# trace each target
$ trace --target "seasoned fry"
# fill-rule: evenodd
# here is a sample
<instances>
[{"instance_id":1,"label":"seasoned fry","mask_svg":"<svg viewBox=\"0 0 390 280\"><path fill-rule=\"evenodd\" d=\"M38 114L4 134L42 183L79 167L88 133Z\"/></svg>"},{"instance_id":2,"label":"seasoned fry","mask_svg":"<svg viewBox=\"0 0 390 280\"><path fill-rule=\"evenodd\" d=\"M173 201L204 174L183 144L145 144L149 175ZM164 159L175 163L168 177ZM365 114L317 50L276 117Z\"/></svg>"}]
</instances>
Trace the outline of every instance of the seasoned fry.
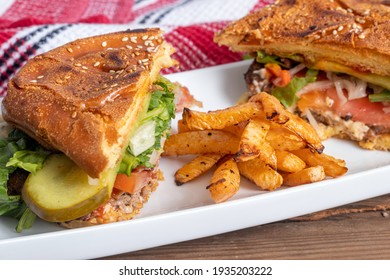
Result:
<instances>
[{"instance_id":1,"label":"seasoned fry","mask_svg":"<svg viewBox=\"0 0 390 280\"><path fill-rule=\"evenodd\" d=\"M188 127L188 126L183 123L183 120L179 120L177 125L178 133L181 133L191 131Z\"/></svg>"},{"instance_id":2,"label":"seasoned fry","mask_svg":"<svg viewBox=\"0 0 390 280\"><path fill-rule=\"evenodd\" d=\"M319 181L324 180L326 176L324 169L322 166L312 166L314 167L309 167L294 173L288 173L283 175L283 184L287 186L294 186L311 183Z\"/></svg>"},{"instance_id":3,"label":"seasoned fry","mask_svg":"<svg viewBox=\"0 0 390 280\"><path fill-rule=\"evenodd\" d=\"M182 115L183 123L191 130L199 130L222 129L228 126L232 126L236 124L247 120L253 117L263 115L262 108L261 104L252 102L253 103L246 103L227 108L228 109L205 112L201 112L192 110L185 108Z\"/></svg>"},{"instance_id":4,"label":"seasoned fry","mask_svg":"<svg viewBox=\"0 0 390 280\"><path fill-rule=\"evenodd\" d=\"M213 200L217 203L226 201L238 192L241 175L253 182L261 189L271 191L283 186L295 186L319 181L324 179L328 176L335 177L345 174L347 170L344 161L322 153L324 148L319 137L313 127L302 119L286 110L282 104L273 96L265 93L260 93L250 98L249 102L220 110L205 112L194 111L185 108L183 112L183 119L178 122L178 134L172 135L165 142L163 156L173 156L193 154L198 156L186 164L175 173L175 181L177 185L183 184L203 174L213 166L218 165L207 187Z\"/></svg>"},{"instance_id":5,"label":"seasoned fry","mask_svg":"<svg viewBox=\"0 0 390 280\"><path fill-rule=\"evenodd\" d=\"M216 170L211 178L210 183L207 187L215 203L218 203L226 201L238 192L240 183L240 174L236 162L231 158L221 164Z\"/></svg>"},{"instance_id":6,"label":"seasoned fry","mask_svg":"<svg viewBox=\"0 0 390 280\"><path fill-rule=\"evenodd\" d=\"M283 179L281 175L276 171L266 164L261 160L258 157L249 161L241 162L237 163L240 173L248 179L253 182L259 187L264 190L274 190L280 187L283 183Z\"/></svg>"},{"instance_id":7,"label":"seasoned fry","mask_svg":"<svg viewBox=\"0 0 390 280\"><path fill-rule=\"evenodd\" d=\"M163 156L172 156L194 154L209 154L213 153L218 154L233 154L238 151L239 143L239 138L232 134L228 132L222 131L218 131L204 130L202 131L191 131L172 135L165 141L164 148Z\"/></svg>"},{"instance_id":8,"label":"seasoned fry","mask_svg":"<svg viewBox=\"0 0 390 280\"><path fill-rule=\"evenodd\" d=\"M232 126L228 126L223 128L222 130L225 131L229 132L241 138L241 136L244 130L248 123L248 121L244 121L246 122L241 122Z\"/></svg>"},{"instance_id":9,"label":"seasoned fry","mask_svg":"<svg viewBox=\"0 0 390 280\"><path fill-rule=\"evenodd\" d=\"M277 170L292 173L298 172L306 167L306 163L301 159L297 156L292 153L286 151L276 150L277 166Z\"/></svg>"},{"instance_id":10,"label":"seasoned fry","mask_svg":"<svg viewBox=\"0 0 390 280\"><path fill-rule=\"evenodd\" d=\"M326 175L332 177L337 177L342 175L346 173L348 169L345 165L345 161L335 158L329 155L323 154L319 154L315 151L308 148L304 149L297 150L292 152L303 160L309 166L315 166L319 165L323 166Z\"/></svg>"},{"instance_id":11,"label":"seasoned fry","mask_svg":"<svg viewBox=\"0 0 390 280\"><path fill-rule=\"evenodd\" d=\"M271 166L272 168L276 169L276 158L275 151L272 147L266 140L266 136L270 127L269 121L258 118L252 118L249 122L245 128L241 136L240 142L240 146L239 150L234 157L237 162L250 160L254 158L259 157L267 164Z\"/></svg>"},{"instance_id":12,"label":"seasoned fry","mask_svg":"<svg viewBox=\"0 0 390 280\"><path fill-rule=\"evenodd\" d=\"M279 150L290 151L301 149L307 146L306 142L300 137L295 134L286 128L278 124L271 122L271 127L267 134L266 139L275 150Z\"/></svg>"},{"instance_id":13,"label":"seasoned fry","mask_svg":"<svg viewBox=\"0 0 390 280\"><path fill-rule=\"evenodd\" d=\"M252 96L249 100L249 102L259 103L262 104L265 115L268 120L271 120L279 124L283 124L287 123L290 119L285 113L286 110L285 110L284 106L280 103L278 99L271 95L264 92L262 92Z\"/></svg>"},{"instance_id":14,"label":"seasoned fry","mask_svg":"<svg viewBox=\"0 0 390 280\"><path fill-rule=\"evenodd\" d=\"M175 181L178 186L190 181L205 173L207 171L218 162L218 160L222 158L223 154L203 154L205 155L200 155L195 158L176 171L175 176Z\"/></svg>"},{"instance_id":15,"label":"seasoned fry","mask_svg":"<svg viewBox=\"0 0 390 280\"><path fill-rule=\"evenodd\" d=\"M324 148L318 135L314 128L308 123L299 117L291 113L285 109L278 99L271 95L263 92L256 95L249 100L255 102L261 102L263 106L267 119L271 120L283 125L287 128L295 133L306 141L308 145L320 153L322 152Z\"/></svg>"}]
</instances>

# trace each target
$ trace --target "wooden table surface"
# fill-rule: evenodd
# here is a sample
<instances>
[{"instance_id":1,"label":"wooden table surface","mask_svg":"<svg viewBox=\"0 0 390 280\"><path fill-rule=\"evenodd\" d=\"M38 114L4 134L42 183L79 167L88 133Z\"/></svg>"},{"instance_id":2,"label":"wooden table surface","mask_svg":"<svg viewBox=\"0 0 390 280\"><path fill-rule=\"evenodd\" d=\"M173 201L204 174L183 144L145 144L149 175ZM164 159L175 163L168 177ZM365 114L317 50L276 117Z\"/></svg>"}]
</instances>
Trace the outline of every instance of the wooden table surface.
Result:
<instances>
[{"instance_id":1,"label":"wooden table surface","mask_svg":"<svg viewBox=\"0 0 390 280\"><path fill-rule=\"evenodd\" d=\"M217 259L356 259L390 259L390 195L383 196L320 212L305 216L269 224L204 238L159 247L145 250L102 258L107 259L148 260L163 259L200 259L204 260Z\"/></svg>"}]
</instances>

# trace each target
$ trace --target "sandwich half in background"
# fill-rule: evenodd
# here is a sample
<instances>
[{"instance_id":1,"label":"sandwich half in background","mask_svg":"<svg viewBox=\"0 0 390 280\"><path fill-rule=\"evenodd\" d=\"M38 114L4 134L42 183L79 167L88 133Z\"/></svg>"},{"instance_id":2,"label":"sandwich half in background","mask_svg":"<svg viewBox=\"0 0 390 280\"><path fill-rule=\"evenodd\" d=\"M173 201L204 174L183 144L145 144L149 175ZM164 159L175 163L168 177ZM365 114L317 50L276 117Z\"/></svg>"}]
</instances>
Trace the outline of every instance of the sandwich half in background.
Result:
<instances>
[{"instance_id":1,"label":"sandwich half in background","mask_svg":"<svg viewBox=\"0 0 390 280\"><path fill-rule=\"evenodd\" d=\"M276 96L285 106L310 122L316 129L323 139L334 136L353 140L358 142L360 146L369 149L390 150L390 7L381 3L385 1L331 0L296 1L281 0L232 23L216 35L214 39L218 44L227 46L234 51L253 54L255 58L245 76L248 87L249 95L264 91Z\"/></svg>"},{"instance_id":2,"label":"sandwich half in background","mask_svg":"<svg viewBox=\"0 0 390 280\"><path fill-rule=\"evenodd\" d=\"M165 42L160 29L152 28L113 33L77 40L38 56L28 61L9 83L7 94L2 103L3 119L17 129L0 141L1 156L0 161L0 214L20 218L18 230L28 227L36 215L48 221L61 223L65 226L74 227L127 220L136 215L157 185L159 177L158 160L175 111L173 91L180 91L179 86L160 76L160 69L176 66L176 61L170 57L175 48Z\"/></svg>"}]
</instances>

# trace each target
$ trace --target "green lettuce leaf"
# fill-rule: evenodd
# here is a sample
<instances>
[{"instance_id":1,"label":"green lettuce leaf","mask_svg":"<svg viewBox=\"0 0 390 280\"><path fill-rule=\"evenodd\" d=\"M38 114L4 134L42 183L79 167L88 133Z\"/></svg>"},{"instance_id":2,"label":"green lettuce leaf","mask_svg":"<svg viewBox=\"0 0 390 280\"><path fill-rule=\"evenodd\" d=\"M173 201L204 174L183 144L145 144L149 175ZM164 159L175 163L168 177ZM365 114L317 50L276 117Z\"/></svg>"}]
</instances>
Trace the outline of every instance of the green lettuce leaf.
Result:
<instances>
[{"instance_id":1,"label":"green lettuce leaf","mask_svg":"<svg viewBox=\"0 0 390 280\"><path fill-rule=\"evenodd\" d=\"M11 174L18 168L21 168L31 173L35 172L40 168L49 153L46 151L32 139L22 132L18 130L14 130L9 133L8 137L4 139L0 139L0 216L2 215L12 217L20 220L15 230L19 232L31 227L35 219L35 214L28 208L19 195L8 195L7 183Z\"/></svg>"},{"instance_id":2,"label":"green lettuce leaf","mask_svg":"<svg viewBox=\"0 0 390 280\"><path fill-rule=\"evenodd\" d=\"M389 102L390 100L390 90L386 89L385 89L378 93L368 95L370 102Z\"/></svg>"},{"instance_id":3,"label":"green lettuce leaf","mask_svg":"<svg viewBox=\"0 0 390 280\"><path fill-rule=\"evenodd\" d=\"M271 55L267 54L263 51L257 51L257 55L256 60L257 62L265 64L270 63L278 64L279 65L284 66L284 64L280 61L280 57L279 57L275 55Z\"/></svg>"},{"instance_id":4,"label":"green lettuce leaf","mask_svg":"<svg viewBox=\"0 0 390 280\"><path fill-rule=\"evenodd\" d=\"M173 90L178 85L172 84L167 78L160 77L158 81L154 83L155 89L152 94L147 113L140 123L141 124L153 120L156 124L155 135L155 141L154 145L136 157L132 153L130 148L128 147L120 165L119 173L124 173L130 176L132 170L139 166L143 166L150 168L154 166L149 161L150 157L154 150L161 150L162 148L161 141L162 137L166 137L170 127L171 121L175 116L175 107Z\"/></svg>"},{"instance_id":5,"label":"green lettuce leaf","mask_svg":"<svg viewBox=\"0 0 390 280\"><path fill-rule=\"evenodd\" d=\"M284 87L276 87L272 90L271 94L274 96L287 108L292 106L295 105L298 100L296 93L300 90L306 85L315 81L318 74L318 70L309 69L307 72L305 77L294 77L288 85Z\"/></svg>"}]
</instances>

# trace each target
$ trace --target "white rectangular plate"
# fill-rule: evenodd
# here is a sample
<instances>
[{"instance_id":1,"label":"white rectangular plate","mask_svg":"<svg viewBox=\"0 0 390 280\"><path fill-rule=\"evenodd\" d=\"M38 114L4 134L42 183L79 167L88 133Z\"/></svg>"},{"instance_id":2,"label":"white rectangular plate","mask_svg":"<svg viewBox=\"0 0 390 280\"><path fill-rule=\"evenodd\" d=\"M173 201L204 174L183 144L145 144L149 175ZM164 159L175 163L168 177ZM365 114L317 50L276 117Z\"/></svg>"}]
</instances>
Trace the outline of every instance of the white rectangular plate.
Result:
<instances>
[{"instance_id":1,"label":"white rectangular plate","mask_svg":"<svg viewBox=\"0 0 390 280\"><path fill-rule=\"evenodd\" d=\"M134 251L222 233L281 220L389 193L388 175L390 171L390 153L384 152L363 150L351 142L332 139L324 142L326 153L346 160L349 171L344 177L292 188L284 188L271 192L263 192L246 180L242 180L240 191L230 201L214 205L206 188L211 174L206 174L191 183L178 187L174 184L173 173L186 162L189 158L162 158L161 165L165 179L136 218L130 221L78 229L64 229L56 225L39 220L34 224L33 228L19 234L14 231L16 220L0 217L0 259L88 259ZM204 103L202 110L221 109L235 104L245 90L243 75L249 65L248 61L175 74L168 76L173 81L178 81L187 86L195 97Z\"/></svg>"}]
</instances>

